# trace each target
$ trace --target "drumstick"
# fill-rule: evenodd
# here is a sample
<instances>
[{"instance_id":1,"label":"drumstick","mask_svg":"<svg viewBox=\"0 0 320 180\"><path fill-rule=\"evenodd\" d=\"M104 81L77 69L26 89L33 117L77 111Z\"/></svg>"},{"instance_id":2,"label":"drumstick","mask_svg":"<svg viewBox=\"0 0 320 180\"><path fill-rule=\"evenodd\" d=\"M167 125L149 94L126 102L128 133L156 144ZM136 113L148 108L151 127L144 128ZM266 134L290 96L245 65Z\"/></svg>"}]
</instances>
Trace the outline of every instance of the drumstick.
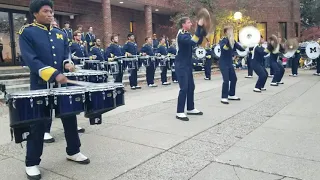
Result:
<instances>
[{"instance_id":1,"label":"drumstick","mask_svg":"<svg viewBox=\"0 0 320 180\"><path fill-rule=\"evenodd\" d=\"M94 85L94 83L79 81L69 80L68 78L67 83L78 85L81 86L90 86Z\"/></svg>"}]
</instances>

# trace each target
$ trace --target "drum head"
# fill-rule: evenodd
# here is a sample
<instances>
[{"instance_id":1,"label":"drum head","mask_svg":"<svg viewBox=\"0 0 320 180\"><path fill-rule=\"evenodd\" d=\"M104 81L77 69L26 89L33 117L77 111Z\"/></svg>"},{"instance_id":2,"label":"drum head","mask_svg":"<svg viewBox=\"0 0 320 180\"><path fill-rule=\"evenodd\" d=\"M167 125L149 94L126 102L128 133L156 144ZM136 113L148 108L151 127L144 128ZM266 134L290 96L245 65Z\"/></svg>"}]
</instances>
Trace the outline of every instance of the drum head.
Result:
<instances>
[{"instance_id":1,"label":"drum head","mask_svg":"<svg viewBox=\"0 0 320 180\"><path fill-rule=\"evenodd\" d=\"M206 50L204 48L200 47L198 48L197 48L195 52L197 57L197 58L201 59L205 57L206 57Z\"/></svg>"},{"instance_id":2,"label":"drum head","mask_svg":"<svg viewBox=\"0 0 320 180\"><path fill-rule=\"evenodd\" d=\"M16 98L14 99L20 98L35 97L39 97L48 96L49 94L49 90L33 90L29 91L25 91L12 93L8 93L8 97L11 98Z\"/></svg>"},{"instance_id":3,"label":"drum head","mask_svg":"<svg viewBox=\"0 0 320 180\"><path fill-rule=\"evenodd\" d=\"M320 53L320 45L316 42L310 42L306 47L306 51L305 49L307 56L311 59L315 59L319 57Z\"/></svg>"},{"instance_id":4,"label":"drum head","mask_svg":"<svg viewBox=\"0 0 320 180\"><path fill-rule=\"evenodd\" d=\"M283 54L284 57L289 58L293 57L295 53L295 51L288 51L287 53Z\"/></svg>"},{"instance_id":5,"label":"drum head","mask_svg":"<svg viewBox=\"0 0 320 180\"><path fill-rule=\"evenodd\" d=\"M237 54L241 57L245 57L248 53L249 49L248 48L244 51L241 51L237 49L236 48Z\"/></svg>"},{"instance_id":6,"label":"drum head","mask_svg":"<svg viewBox=\"0 0 320 180\"><path fill-rule=\"evenodd\" d=\"M221 55L221 50L220 45L216 45L214 48L214 54L218 57L222 56Z\"/></svg>"},{"instance_id":7,"label":"drum head","mask_svg":"<svg viewBox=\"0 0 320 180\"><path fill-rule=\"evenodd\" d=\"M85 60L85 63L100 63L100 61L98 60Z\"/></svg>"},{"instance_id":8,"label":"drum head","mask_svg":"<svg viewBox=\"0 0 320 180\"><path fill-rule=\"evenodd\" d=\"M54 88L50 90L51 94L56 95L67 95L80 94L84 94L86 89L85 87L77 86L70 86L68 87Z\"/></svg>"}]
</instances>

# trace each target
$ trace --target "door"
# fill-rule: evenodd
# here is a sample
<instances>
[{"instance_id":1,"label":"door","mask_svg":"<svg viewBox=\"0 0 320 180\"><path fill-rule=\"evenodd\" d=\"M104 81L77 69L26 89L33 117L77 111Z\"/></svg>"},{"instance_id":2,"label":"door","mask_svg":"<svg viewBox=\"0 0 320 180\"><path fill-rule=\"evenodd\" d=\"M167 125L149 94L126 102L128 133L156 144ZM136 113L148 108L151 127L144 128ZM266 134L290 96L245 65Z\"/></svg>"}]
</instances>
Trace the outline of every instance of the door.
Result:
<instances>
[{"instance_id":1,"label":"door","mask_svg":"<svg viewBox=\"0 0 320 180\"><path fill-rule=\"evenodd\" d=\"M14 65L21 65L21 53L19 45L19 31L23 25L27 24L27 18L26 14L22 13L12 13L12 27L13 25L12 31L13 29L12 36L12 52L14 61L13 62Z\"/></svg>"},{"instance_id":2,"label":"door","mask_svg":"<svg viewBox=\"0 0 320 180\"><path fill-rule=\"evenodd\" d=\"M9 65L13 64L12 48L11 37L11 31L9 17L9 13L7 12L1 12L0 10L0 65Z\"/></svg>"}]
</instances>

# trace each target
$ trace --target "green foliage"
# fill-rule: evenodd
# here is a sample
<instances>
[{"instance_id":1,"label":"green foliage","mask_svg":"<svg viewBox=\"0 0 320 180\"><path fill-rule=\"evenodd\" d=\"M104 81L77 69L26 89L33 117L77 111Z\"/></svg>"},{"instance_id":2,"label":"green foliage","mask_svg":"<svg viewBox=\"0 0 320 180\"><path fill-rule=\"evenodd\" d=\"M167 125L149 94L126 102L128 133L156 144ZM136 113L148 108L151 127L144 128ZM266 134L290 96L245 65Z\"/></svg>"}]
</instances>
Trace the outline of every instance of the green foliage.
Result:
<instances>
[{"instance_id":1,"label":"green foliage","mask_svg":"<svg viewBox=\"0 0 320 180\"><path fill-rule=\"evenodd\" d=\"M320 1L318 0L300 0L301 19L301 23L304 28L307 28L313 26L320 26Z\"/></svg>"}]
</instances>

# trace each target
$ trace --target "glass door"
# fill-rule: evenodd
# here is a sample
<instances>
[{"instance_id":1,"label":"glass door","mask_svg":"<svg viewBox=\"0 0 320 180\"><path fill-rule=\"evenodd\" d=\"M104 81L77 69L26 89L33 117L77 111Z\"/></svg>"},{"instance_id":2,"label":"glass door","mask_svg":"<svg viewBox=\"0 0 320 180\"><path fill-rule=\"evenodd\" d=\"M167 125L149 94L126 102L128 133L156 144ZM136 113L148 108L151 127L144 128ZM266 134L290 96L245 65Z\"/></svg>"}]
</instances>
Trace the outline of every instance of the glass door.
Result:
<instances>
[{"instance_id":1,"label":"glass door","mask_svg":"<svg viewBox=\"0 0 320 180\"><path fill-rule=\"evenodd\" d=\"M19 45L19 31L23 25L27 24L27 18L26 14L22 13L12 13L12 24L13 26L12 31L13 29L12 36L12 49L14 60L14 64L17 65L21 65L21 53Z\"/></svg>"},{"instance_id":2,"label":"glass door","mask_svg":"<svg viewBox=\"0 0 320 180\"><path fill-rule=\"evenodd\" d=\"M13 64L12 51L11 34L10 30L11 31L9 19L9 13L7 12L0 12L0 65L8 65Z\"/></svg>"}]
</instances>

